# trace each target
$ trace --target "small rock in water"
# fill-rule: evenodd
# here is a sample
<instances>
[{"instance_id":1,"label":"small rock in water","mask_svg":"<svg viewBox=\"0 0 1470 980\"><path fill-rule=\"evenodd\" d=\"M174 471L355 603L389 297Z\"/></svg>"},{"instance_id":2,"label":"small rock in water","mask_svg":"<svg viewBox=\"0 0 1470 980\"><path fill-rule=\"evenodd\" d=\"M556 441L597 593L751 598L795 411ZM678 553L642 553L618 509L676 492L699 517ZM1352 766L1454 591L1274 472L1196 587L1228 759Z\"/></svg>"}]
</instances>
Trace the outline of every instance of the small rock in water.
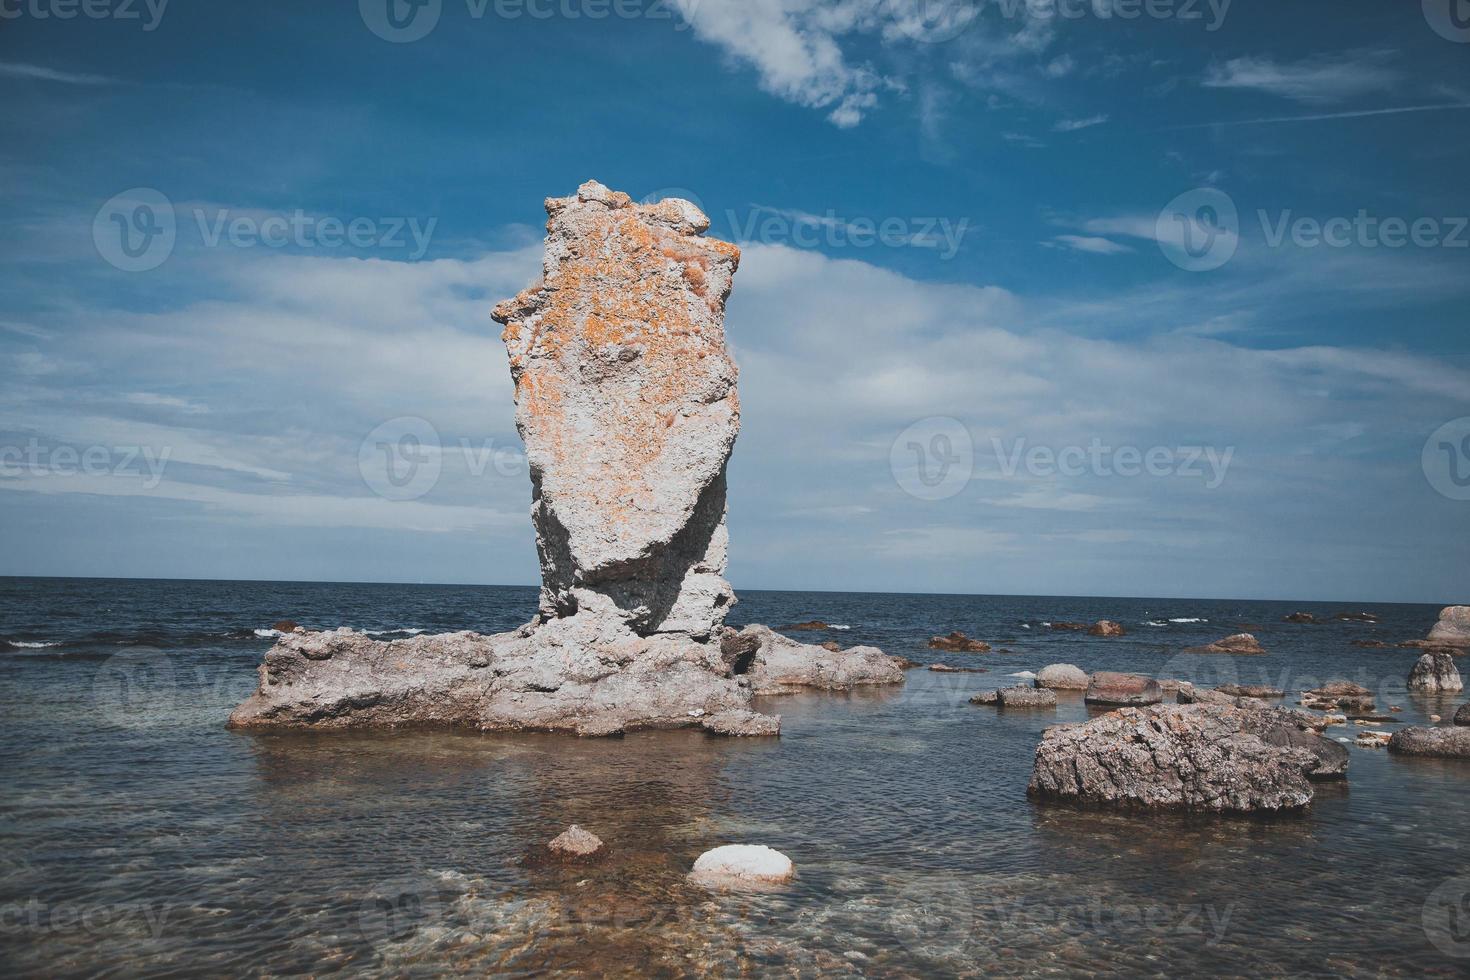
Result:
<instances>
[{"instance_id":1,"label":"small rock in water","mask_svg":"<svg viewBox=\"0 0 1470 980\"><path fill-rule=\"evenodd\" d=\"M786 631L826 631L833 628L827 623L820 620L812 620L776 627L776 629Z\"/></svg>"},{"instance_id":2,"label":"small rock in water","mask_svg":"<svg viewBox=\"0 0 1470 980\"><path fill-rule=\"evenodd\" d=\"M1157 681L1146 676L1103 671L1092 674L1084 697L1087 703L1108 706L1146 706L1160 703L1163 699L1163 690Z\"/></svg>"},{"instance_id":3,"label":"small rock in water","mask_svg":"<svg viewBox=\"0 0 1470 980\"><path fill-rule=\"evenodd\" d=\"M1123 625L1115 621L1102 620L1093 625L1088 631L1090 635L1102 637L1118 637L1127 635Z\"/></svg>"},{"instance_id":4,"label":"small rock in water","mask_svg":"<svg viewBox=\"0 0 1470 980\"><path fill-rule=\"evenodd\" d=\"M1304 624L1316 624L1320 622L1315 615L1305 612L1296 612L1283 617L1284 622Z\"/></svg>"},{"instance_id":5,"label":"small rock in water","mask_svg":"<svg viewBox=\"0 0 1470 980\"><path fill-rule=\"evenodd\" d=\"M1251 633L1240 633L1207 645L1199 647L1188 648L1183 652L1201 654L1252 655L1261 655L1267 653Z\"/></svg>"},{"instance_id":6,"label":"small rock in water","mask_svg":"<svg viewBox=\"0 0 1470 980\"><path fill-rule=\"evenodd\" d=\"M1357 737L1357 744L1366 747L1385 747L1389 745L1392 737L1389 733L1381 732L1360 732Z\"/></svg>"},{"instance_id":7,"label":"small rock in water","mask_svg":"<svg viewBox=\"0 0 1470 980\"><path fill-rule=\"evenodd\" d=\"M592 856L603 850L604 842L595 835L577 825L572 826L548 843L548 847L553 853L566 857L584 858Z\"/></svg>"},{"instance_id":8,"label":"small rock in water","mask_svg":"<svg viewBox=\"0 0 1470 980\"><path fill-rule=\"evenodd\" d=\"M1393 734L1388 746L1390 751L1402 755L1470 759L1470 727L1416 727L1405 728Z\"/></svg>"},{"instance_id":9,"label":"small rock in water","mask_svg":"<svg viewBox=\"0 0 1470 980\"><path fill-rule=\"evenodd\" d=\"M987 652L991 651L991 646L985 642L971 639L963 633L958 631L954 631L945 636L936 636L931 638L927 644L930 648L948 652Z\"/></svg>"},{"instance_id":10,"label":"small rock in water","mask_svg":"<svg viewBox=\"0 0 1470 980\"><path fill-rule=\"evenodd\" d=\"M1457 693L1463 690L1463 683L1454 661L1453 655L1446 651L1430 651L1422 655L1411 670L1407 685L1409 690L1427 693Z\"/></svg>"},{"instance_id":11,"label":"small rock in water","mask_svg":"<svg viewBox=\"0 0 1470 980\"><path fill-rule=\"evenodd\" d=\"M1089 680L1088 675L1081 668L1071 664L1053 664L1045 667L1037 673L1034 683L1036 687L1057 690L1086 690Z\"/></svg>"},{"instance_id":12,"label":"small rock in water","mask_svg":"<svg viewBox=\"0 0 1470 980\"><path fill-rule=\"evenodd\" d=\"M301 627L294 621L288 619L279 621L273 624L271 629L283 633L292 633Z\"/></svg>"},{"instance_id":13,"label":"small rock in water","mask_svg":"<svg viewBox=\"0 0 1470 980\"><path fill-rule=\"evenodd\" d=\"M1459 708L1454 717L1453 721L1456 726L1470 726L1470 702Z\"/></svg>"},{"instance_id":14,"label":"small rock in water","mask_svg":"<svg viewBox=\"0 0 1470 980\"><path fill-rule=\"evenodd\" d=\"M1002 689L998 692L998 705L1003 708L1034 708L1055 707L1057 703L1057 694L1051 690L1017 685L1019 686Z\"/></svg>"},{"instance_id":15,"label":"small rock in water","mask_svg":"<svg viewBox=\"0 0 1470 980\"><path fill-rule=\"evenodd\" d=\"M779 884L790 880L794 875L794 865L786 855L765 845L725 845L703 853L694 863L690 876L692 881L709 886L752 884Z\"/></svg>"}]
</instances>

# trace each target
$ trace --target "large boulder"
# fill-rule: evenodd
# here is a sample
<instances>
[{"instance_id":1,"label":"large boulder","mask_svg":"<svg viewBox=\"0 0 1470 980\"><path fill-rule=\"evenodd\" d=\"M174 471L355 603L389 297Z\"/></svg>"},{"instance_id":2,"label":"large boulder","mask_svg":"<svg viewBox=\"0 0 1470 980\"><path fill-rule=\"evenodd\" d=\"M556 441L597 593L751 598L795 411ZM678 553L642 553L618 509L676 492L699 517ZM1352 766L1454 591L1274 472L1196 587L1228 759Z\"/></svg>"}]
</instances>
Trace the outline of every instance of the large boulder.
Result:
<instances>
[{"instance_id":1,"label":"large boulder","mask_svg":"<svg viewBox=\"0 0 1470 980\"><path fill-rule=\"evenodd\" d=\"M1390 752L1403 755L1445 758L1470 759L1470 727L1435 727L1414 726L1401 729L1394 733L1387 746Z\"/></svg>"},{"instance_id":2,"label":"large boulder","mask_svg":"<svg viewBox=\"0 0 1470 980\"><path fill-rule=\"evenodd\" d=\"M257 691L231 715L231 726L246 729L436 726L484 730L534 729L606 736L641 728L695 727L730 735L775 734L780 720L750 711L752 695L811 686L830 689L903 680L893 661L872 648L836 651L798 644L765 631L732 634L721 627L735 596L726 579L726 467L739 427L737 372L725 343L724 312L741 252L735 245L701 237L710 222L694 204L674 199L647 206L590 181L573 196L549 199L543 274L533 286L496 307L515 388L516 423L526 445L542 581L538 614L525 628L493 637L462 633L382 642L354 633L286 633L264 659Z\"/></svg>"},{"instance_id":3,"label":"large boulder","mask_svg":"<svg viewBox=\"0 0 1470 980\"><path fill-rule=\"evenodd\" d=\"M1331 750L1318 748L1307 733L1284 734L1285 725L1268 710L1209 704L1122 708L1083 724L1049 728L1037 750L1029 792L1033 797L1128 808L1169 808L1225 813L1290 812L1305 809L1313 799L1310 777L1338 769L1338 763L1327 764L1323 759Z\"/></svg>"},{"instance_id":4,"label":"large boulder","mask_svg":"<svg viewBox=\"0 0 1470 980\"><path fill-rule=\"evenodd\" d=\"M1411 670L1407 684L1408 690L1424 693L1457 693L1463 690L1463 683L1454 661L1454 657L1447 651L1431 651L1422 655Z\"/></svg>"},{"instance_id":5,"label":"large boulder","mask_svg":"<svg viewBox=\"0 0 1470 980\"><path fill-rule=\"evenodd\" d=\"M1107 706L1142 706L1158 704L1163 701L1163 689L1156 680L1142 675L1102 671L1091 675L1084 696L1086 703Z\"/></svg>"},{"instance_id":6,"label":"large boulder","mask_svg":"<svg viewBox=\"0 0 1470 980\"><path fill-rule=\"evenodd\" d=\"M1431 630L1428 637L1429 641L1452 647L1470 648L1470 606L1460 605L1443 608L1437 623Z\"/></svg>"},{"instance_id":7,"label":"large boulder","mask_svg":"<svg viewBox=\"0 0 1470 980\"><path fill-rule=\"evenodd\" d=\"M1037 687L1055 690L1085 690L1089 683L1089 676L1081 668L1070 664L1053 664L1042 668L1037 674L1033 684Z\"/></svg>"}]
</instances>

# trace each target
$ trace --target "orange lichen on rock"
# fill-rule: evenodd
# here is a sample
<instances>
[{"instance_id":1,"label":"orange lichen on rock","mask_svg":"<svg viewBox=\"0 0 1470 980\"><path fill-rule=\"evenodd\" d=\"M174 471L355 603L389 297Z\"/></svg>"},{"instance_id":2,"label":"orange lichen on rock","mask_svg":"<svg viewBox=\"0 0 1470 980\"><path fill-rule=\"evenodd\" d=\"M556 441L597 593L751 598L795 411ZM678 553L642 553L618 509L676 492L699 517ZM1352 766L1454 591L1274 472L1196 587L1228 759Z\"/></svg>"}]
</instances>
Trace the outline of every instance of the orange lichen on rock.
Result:
<instances>
[{"instance_id":1,"label":"orange lichen on rock","mask_svg":"<svg viewBox=\"0 0 1470 980\"><path fill-rule=\"evenodd\" d=\"M737 246L701 237L709 220L690 202L671 200L636 206L629 197L589 181L571 198L551 198L542 281L496 307L516 389L517 423L528 450L543 551L566 552L569 577L544 589L542 604L564 609L599 598L577 594L590 581L609 580L639 597L629 615L668 619L645 594L646 576L721 575L724 565L723 474L738 428L737 370L725 347L722 316L741 254ZM731 599L722 578L710 600L720 607ZM691 535L691 521L711 525ZM670 549L681 551L670 568Z\"/></svg>"}]
</instances>

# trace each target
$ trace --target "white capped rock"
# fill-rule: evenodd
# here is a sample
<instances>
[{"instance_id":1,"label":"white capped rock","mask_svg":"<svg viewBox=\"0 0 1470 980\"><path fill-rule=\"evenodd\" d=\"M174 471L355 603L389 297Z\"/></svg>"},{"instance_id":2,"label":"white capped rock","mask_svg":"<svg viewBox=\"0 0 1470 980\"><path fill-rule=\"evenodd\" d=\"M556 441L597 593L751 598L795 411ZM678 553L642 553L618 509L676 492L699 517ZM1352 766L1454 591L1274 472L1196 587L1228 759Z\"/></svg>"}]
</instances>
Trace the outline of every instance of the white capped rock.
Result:
<instances>
[{"instance_id":1,"label":"white capped rock","mask_svg":"<svg viewBox=\"0 0 1470 980\"><path fill-rule=\"evenodd\" d=\"M794 875L794 864L785 854L763 845L725 845L703 853L695 862L690 877L700 883L712 885L749 883L762 884L775 884L789 881Z\"/></svg>"}]
</instances>

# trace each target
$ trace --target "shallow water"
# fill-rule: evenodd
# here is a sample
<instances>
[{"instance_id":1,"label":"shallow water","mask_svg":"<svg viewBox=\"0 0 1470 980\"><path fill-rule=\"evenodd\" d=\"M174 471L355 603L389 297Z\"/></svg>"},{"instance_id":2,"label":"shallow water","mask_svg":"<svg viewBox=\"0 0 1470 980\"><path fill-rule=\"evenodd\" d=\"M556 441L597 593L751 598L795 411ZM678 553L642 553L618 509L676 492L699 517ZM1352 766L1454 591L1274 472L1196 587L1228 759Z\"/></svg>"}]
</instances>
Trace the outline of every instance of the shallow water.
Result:
<instances>
[{"instance_id":1,"label":"shallow water","mask_svg":"<svg viewBox=\"0 0 1470 980\"><path fill-rule=\"evenodd\" d=\"M1294 691L1338 676L1368 684L1410 724L1453 711L1457 699L1413 699L1402 688L1416 650L1355 648L1352 640L1423 637L1439 611L1427 606L1372 606L1381 623L1282 624L1296 608L1331 616L1342 606L1290 603L744 592L731 621L782 624L816 617L851 628L829 635L924 661L986 667L986 674L911 672L900 690L768 699L757 706L784 716L780 740L727 741L693 732L645 733L612 740L435 734L249 737L224 730L224 717L251 689L275 619L385 631L512 628L530 617L535 589L0 579L0 954L8 975L62 976L256 973L517 974L580 968L612 974L965 975L1470 975L1470 873L1463 815L1470 800L1470 765L1397 758L1353 746L1349 783L1322 786L1308 816L1267 821L1129 817L1032 804L1024 795L1032 752L1046 724L1087 718L1090 709L1066 695L1055 711L1003 713L967 704L972 693L1056 661L1210 682L1263 680ZM765 894L708 894L682 879L700 851L726 842L768 843L793 857L799 874L791 887ZM540 860L543 843L575 821L610 844L604 863L572 868ZM1269 656L1220 660L1179 651L1253 625ZM995 644L993 654L941 654L925 649L926 637L954 628ZM1043 622L1119 619L1131 635L1114 640L1050 631Z\"/></svg>"}]
</instances>

